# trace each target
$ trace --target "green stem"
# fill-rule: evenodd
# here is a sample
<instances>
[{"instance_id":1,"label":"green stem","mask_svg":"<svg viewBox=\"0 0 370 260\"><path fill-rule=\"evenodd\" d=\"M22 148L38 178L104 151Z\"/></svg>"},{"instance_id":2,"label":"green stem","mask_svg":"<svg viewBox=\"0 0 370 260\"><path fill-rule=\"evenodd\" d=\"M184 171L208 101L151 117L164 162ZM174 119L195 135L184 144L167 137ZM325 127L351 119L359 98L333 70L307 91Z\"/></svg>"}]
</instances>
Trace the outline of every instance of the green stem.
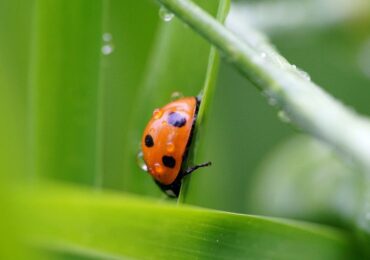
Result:
<instances>
[{"instance_id":1,"label":"green stem","mask_svg":"<svg viewBox=\"0 0 370 260\"><path fill-rule=\"evenodd\" d=\"M306 132L324 141L333 147L340 153L356 162L365 172L370 173L370 122L344 106L312 82L302 73L289 63L273 49L263 37L256 37L256 32L252 30L245 34L244 41L227 29L219 22L189 0L157 0L214 45L219 48L228 60L249 79L262 90L270 101L280 107L292 122Z\"/></svg>"},{"instance_id":2,"label":"green stem","mask_svg":"<svg viewBox=\"0 0 370 260\"><path fill-rule=\"evenodd\" d=\"M195 127L196 131L196 135L198 136L202 129L204 118L207 110L209 110L211 101L213 100L218 72L219 68L219 55L215 47L212 47L210 51L205 81L202 92L200 93L201 101ZM225 21L230 5L230 0L220 0L219 7L217 13L217 20L223 23ZM191 175L187 175L182 182L181 190L178 199L178 203L184 203L186 199L186 195L190 184ZM195 141L192 149L191 150L190 163L194 163L192 159L197 157L198 149Z\"/></svg>"}]
</instances>

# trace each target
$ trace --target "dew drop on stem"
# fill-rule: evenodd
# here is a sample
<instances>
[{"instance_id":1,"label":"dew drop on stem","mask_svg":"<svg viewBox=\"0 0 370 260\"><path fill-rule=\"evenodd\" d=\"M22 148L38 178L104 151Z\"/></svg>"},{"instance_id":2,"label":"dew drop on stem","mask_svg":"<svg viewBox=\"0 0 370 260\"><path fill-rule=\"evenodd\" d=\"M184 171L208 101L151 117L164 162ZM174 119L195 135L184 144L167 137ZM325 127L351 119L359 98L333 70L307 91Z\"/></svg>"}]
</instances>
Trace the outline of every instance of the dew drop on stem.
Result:
<instances>
[{"instance_id":1,"label":"dew drop on stem","mask_svg":"<svg viewBox=\"0 0 370 260\"><path fill-rule=\"evenodd\" d=\"M291 66L293 70L296 74L302 78L307 81L310 81L311 79L308 73L305 71L299 68L295 65L293 65Z\"/></svg>"},{"instance_id":2,"label":"dew drop on stem","mask_svg":"<svg viewBox=\"0 0 370 260\"><path fill-rule=\"evenodd\" d=\"M281 109L278 113L278 117L282 122L286 123L290 123L291 121L289 117L286 112L285 112L282 110Z\"/></svg>"},{"instance_id":3,"label":"dew drop on stem","mask_svg":"<svg viewBox=\"0 0 370 260\"><path fill-rule=\"evenodd\" d=\"M262 90L262 94L266 99L267 97L268 104L272 106L276 106L277 105L277 101L274 96L272 92L269 90L264 90L263 92Z\"/></svg>"},{"instance_id":4,"label":"dew drop on stem","mask_svg":"<svg viewBox=\"0 0 370 260\"><path fill-rule=\"evenodd\" d=\"M166 22L170 22L173 19L174 15L173 13L168 10L168 9L163 6L162 6L159 11L159 15L162 20Z\"/></svg>"}]
</instances>

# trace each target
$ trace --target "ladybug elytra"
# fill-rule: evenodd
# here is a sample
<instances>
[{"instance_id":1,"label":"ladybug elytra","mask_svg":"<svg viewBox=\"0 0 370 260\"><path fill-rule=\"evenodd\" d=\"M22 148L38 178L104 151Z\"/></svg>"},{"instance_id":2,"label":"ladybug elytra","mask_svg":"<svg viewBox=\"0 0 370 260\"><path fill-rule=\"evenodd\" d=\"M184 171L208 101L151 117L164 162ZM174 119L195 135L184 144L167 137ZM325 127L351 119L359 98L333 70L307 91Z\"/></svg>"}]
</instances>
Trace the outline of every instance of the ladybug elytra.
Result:
<instances>
[{"instance_id":1,"label":"ladybug elytra","mask_svg":"<svg viewBox=\"0 0 370 260\"><path fill-rule=\"evenodd\" d=\"M184 169L184 163L186 159L191 142L200 101L197 97L185 97L172 102L159 109L155 109L152 117L146 127L142 139L141 146L143 154L143 158L147 167L147 171L151 174L158 186L168 195L172 197L177 197L180 190L182 178L197 169L212 164L209 162Z\"/></svg>"}]
</instances>

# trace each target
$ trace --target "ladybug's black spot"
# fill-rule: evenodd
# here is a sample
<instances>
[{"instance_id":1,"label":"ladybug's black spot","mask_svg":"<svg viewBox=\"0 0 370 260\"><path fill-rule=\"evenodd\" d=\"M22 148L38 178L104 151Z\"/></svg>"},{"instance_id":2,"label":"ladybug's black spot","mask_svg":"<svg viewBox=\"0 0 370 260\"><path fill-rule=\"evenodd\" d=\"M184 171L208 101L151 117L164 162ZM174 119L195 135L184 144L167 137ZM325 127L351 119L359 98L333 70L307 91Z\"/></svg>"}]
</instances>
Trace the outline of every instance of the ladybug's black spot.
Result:
<instances>
[{"instance_id":1,"label":"ladybug's black spot","mask_svg":"<svg viewBox=\"0 0 370 260\"><path fill-rule=\"evenodd\" d=\"M150 135L146 135L145 138L145 145L146 147L150 147L154 146L154 142L152 136Z\"/></svg>"},{"instance_id":2,"label":"ladybug's black spot","mask_svg":"<svg viewBox=\"0 0 370 260\"><path fill-rule=\"evenodd\" d=\"M171 156L163 156L162 159L163 164L167 167L170 168L174 168L176 164L176 163L175 159Z\"/></svg>"},{"instance_id":3,"label":"ladybug's black spot","mask_svg":"<svg viewBox=\"0 0 370 260\"><path fill-rule=\"evenodd\" d=\"M186 118L184 116L179 113L175 112L170 112L168 116L168 123L176 127L181 127L185 125L186 123Z\"/></svg>"}]
</instances>

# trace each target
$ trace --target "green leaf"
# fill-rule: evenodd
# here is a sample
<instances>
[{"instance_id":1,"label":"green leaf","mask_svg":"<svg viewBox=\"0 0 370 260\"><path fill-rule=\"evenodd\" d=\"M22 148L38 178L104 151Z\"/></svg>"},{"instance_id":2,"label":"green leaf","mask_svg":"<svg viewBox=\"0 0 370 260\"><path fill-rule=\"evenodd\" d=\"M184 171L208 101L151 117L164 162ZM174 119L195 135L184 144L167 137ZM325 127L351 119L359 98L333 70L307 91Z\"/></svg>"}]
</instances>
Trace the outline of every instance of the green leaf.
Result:
<instances>
[{"instance_id":1,"label":"green leaf","mask_svg":"<svg viewBox=\"0 0 370 260\"><path fill-rule=\"evenodd\" d=\"M29 117L31 121L31 143L32 169L35 175L44 176L84 183L93 184L98 173L96 161L98 152L97 131L100 87L99 82L100 54L102 30L102 5L100 1L78 0L74 1L54 0L56 1L38 0L36 6L35 19L33 31L32 56L30 67L30 92Z\"/></svg>"},{"instance_id":2,"label":"green leaf","mask_svg":"<svg viewBox=\"0 0 370 260\"><path fill-rule=\"evenodd\" d=\"M139 88L154 40L158 25L159 18L157 5L150 0L138 1L105 0L103 3L103 35L103 46L112 47L112 52L102 56L101 63L100 78L100 82L102 90L102 108L100 122L100 151L101 169L98 184L107 187L122 189L124 185L125 174L129 174L124 169L124 152L126 148L127 136L128 135L130 114L133 107L136 107L135 98L138 94ZM130 159L135 160L131 155Z\"/></svg>"},{"instance_id":3,"label":"green leaf","mask_svg":"<svg viewBox=\"0 0 370 260\"><path fill-rule=\"evenodd\" d=\"M0 1L0 94L0 142L2 149L0 149L0 173L5 174L9 174L12 178L27 179L26 152L27 121L26 114L28 71L30 35L32 12L34 4L34 0L28 1L17 0L13 1Z\"/></svg>"},{"instance_id":4,"label":"green leaf","mask_svg":"<svg viewBox=\"0 0 370 260\"><path fill-rule=\"evenodd\" d=\"M27 233L27 239L35 245L48 250L98 258L117 258L128 257L144 259L186 259L191 258L216 259L353 259L358 253L347 235L337 230L315 225L291 221L222 212L189 207L179 207L172 204L109 193L97 193L93 191L55 185L50 185L30 194L20 192L24 208L30 215L29 229Z\"/></svg>"},{"instance_id":5,"label":"green leaf","mask_svg":"<svg viewBox=\"0 0 370 260\"><path fill-rule=\"evenodd\" d=\"M0 115L0 176L1 180L0 185L0 228L1 232L0 243L0 259L23 259L31 257L30 251L26 253L19 240L21 232L21 225L17 220L19 212L18 204L14 196L9 196L11 183L19 182L27 179L26 163L26 118L27 66L29 51L29 39L31 19L31 10L35 1L26 1L17 0L13 1L0 1Z\"/></svg>"}]
</instances>

